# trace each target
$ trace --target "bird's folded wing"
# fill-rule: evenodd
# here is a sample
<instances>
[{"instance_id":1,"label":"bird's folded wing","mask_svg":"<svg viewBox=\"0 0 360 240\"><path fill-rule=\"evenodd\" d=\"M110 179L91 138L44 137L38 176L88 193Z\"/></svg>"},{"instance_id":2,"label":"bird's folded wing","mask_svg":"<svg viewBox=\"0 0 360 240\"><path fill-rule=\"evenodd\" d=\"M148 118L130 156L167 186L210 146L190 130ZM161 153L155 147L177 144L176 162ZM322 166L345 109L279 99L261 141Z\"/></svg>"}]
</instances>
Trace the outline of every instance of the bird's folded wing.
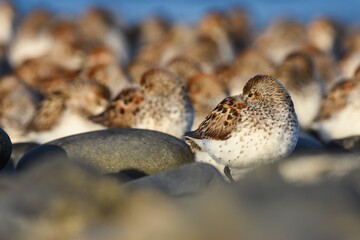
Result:
<instances>
[{"instance_id":1,"label":"bird's folded wing","mask_svg":"<svg viewBox=\"0 0 360 240\"><path fill-rule=\"evenodd\" d=\"M118 96L114 99L104 112L100 114L95 116L91 116L89 119L96 123L98 123L110 128L125 127L131 127L131 123L133 122L133 119L140 109L139 104L144 101L144 97L140 89L134 88L129 88L121 91Z\"/></svg>"},{"instance_id":2,"label":"bird's folded wing","mask_svg":"<svg viewBox=\"0 0 360 240\"><path fill-rule=\"evenodd\" d=\"M208 139L221 140L225 140L229 138L232 132L237 126L241 119L241 111L248 106L241 97L239 94L238 96L227 97L223 101L219 103L216 107L205 119L200 125L198 129L192 132L185 135L194 138Z\"/></svg>"},{"instance_id":3,"label":"bird's folded wing","mask_svg":"<svg viewBox=\"0 0 360 240\"><path fill-rule=\"evenodd\" d=\"M57 93L53 93L52 95L42 101L34 117L29 123L25 129L29 131L33 131L37 132L50 130L53 126L57 124L65 108L65 103L61 96L60 97Z\"/></svg>"}]
</instances>

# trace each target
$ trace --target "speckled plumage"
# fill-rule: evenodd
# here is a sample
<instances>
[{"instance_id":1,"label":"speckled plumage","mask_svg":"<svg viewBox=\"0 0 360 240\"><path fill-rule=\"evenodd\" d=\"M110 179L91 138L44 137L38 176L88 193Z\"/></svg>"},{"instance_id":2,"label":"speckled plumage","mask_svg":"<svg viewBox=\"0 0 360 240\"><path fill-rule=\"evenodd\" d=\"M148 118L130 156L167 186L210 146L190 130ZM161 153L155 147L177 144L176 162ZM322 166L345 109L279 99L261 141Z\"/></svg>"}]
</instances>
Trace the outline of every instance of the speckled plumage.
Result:
<instances>
[{"instance_id":1,"label":"speckled plumage","mask_svg":"<svg viewBox=\"0 0 360 240\"><path fill-rule=\"evenodd\" d=\"M239 178L242 173L259 165L277 160L290 154L293 150L297 142L299 127L296 115L291 98L283 86L272 77L264 75L257 75L248 81L243 90L243 94L225 98L205 119L196 130L185 134L185 139L195 154L196 161L209 163L221 170L227 175L224 171L225 168L230 170L232 176L235 180Z\"/></svg>"},{"instance_id":2,"label":"speckled plumage","mask_svg":"<svg viewBox=\"0 0 360 240\"><path fill-rule=\"evenodd\" d=\"M124 90L115 98L107 109L99 115L91 118L94 122L102 124L108 127L127 127L149 129L164 132L180 138L185 132L190 130L193 122L193 109L185 89L181 80L177 78L174 74L162 69L153 68L144 73L140 82L140 88L129 88Z\"/></svg>"}]
</instances>

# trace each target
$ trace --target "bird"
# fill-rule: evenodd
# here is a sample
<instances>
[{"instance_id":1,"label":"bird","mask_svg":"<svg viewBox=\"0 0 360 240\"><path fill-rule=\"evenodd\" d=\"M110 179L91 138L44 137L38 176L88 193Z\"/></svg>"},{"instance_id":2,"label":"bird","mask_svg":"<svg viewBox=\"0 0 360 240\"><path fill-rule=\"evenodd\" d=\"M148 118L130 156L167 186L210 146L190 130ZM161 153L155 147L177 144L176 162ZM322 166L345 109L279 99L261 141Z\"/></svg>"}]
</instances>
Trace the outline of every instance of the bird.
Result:
<instances>
[{"instance_id":1,"label":"bird","mask_svg":"<svg viewBox=\"0 0 360 240\"><path fill-rule=\"evenodd\" d=\"M256 38L254 43L255 47L261 51L266 57L276 64L281 63L286 56L290 53L294 51L299 50L303 45L307 43L307 34L306 29L304 25L292 19L279 19L271 24Z\"/></svg>"},{"instance_id":2,"label":"bird","mask_svg":"<svg viewBox=\"0 0 360 240\"><path fill-rule=\"evenodd\" d=\"M73 82L66 84L60 89L48 95L40 104L36 112L26 128L27 132L26 136L31 140L40 143L44 143L59 138L75 134L92 131L105 129L102 125L94 123L88 119L88 117L102 112L107 106L110 100L110 91L103 85L95 81L75 80Z\"/></svg>"},{"instance_id":3,"label":"bird","mask_svg":"<svg viewBox=\"0 0 360 240\"><path fill-rule=\"evenodd\" d=\"M223 174L224 178L230 181L237 181L248 171L263 164L270 163L279 159L287 157L295 149L299 135L299 125L292 100L288 92L280 82L268 75L256 75L248 80L243 89L242 94L228 97L221 101L209 115L203 121L196 130L185 133L184 138L186 142L195 155L195 161L208 163L216 167Z\"/></svg>"},{"instance_id":4,"label":"bird","mask_svg":"<svg viewBox=\"0 0 360 240\"><path fill-rule=\"evenodd\" d=\"M98 115L89 117L94 122L110 128L137 128L154 130L164 132L179 138L186 132L190 130L193 123L194 111L182 81L172 73L164 69L158 68L152 68L145 72L142 77L140 83L140 87L135 86L127 88L121 91L117 97L115 97L105 111Z\"/></svg>"},{"instance_id":5,"label":"bird","mask_svg":"<svg viewBox=\"0 0 360 240\"><path fill-rule=\"evenodd\" d=\"M81 34L83 39L85 40L83 44L87 47L95 47L104 45L109 48L116 58L117 60L122 66L128 63L129 59L129 43L128 43L124 32L125 28L122 21L121 21L109 10L104 8L98 7L90 7L80 18L78 22L79 27L79 31Z\"/></svg>"},{"instance_id":6,"label":"bird","mask_svg":"<svg viewBox=\"0 0 360 240\"><path fill-rule=\"evenodd\" d=\"M230 67L230 71L228 75L227 84L230 91L230 95L235 95L242 90L248 79L257 74L271 75L275 72L275 67L272 63L263 53L256 49L252 48L248 48L240 53Z\"/></svg>"},{"instance_id":7,"label":"bird","mask_svg":"<svg viewBox=\"0 0 360 240\"><path fill-rule=\"evenodd\" d=\"M0 4L0 46L7 46L9 43L12 37L13 33L13 26L15 18L16 13L16 9L10 1L2 1Z\"/></svg>"},{"instance_id":8,"label":"bird","mask_svg":"<svg viewBox=\"0 0 360 240\"><path fill-rule=\"evenodd\" d=\"M219 60L224 64L231 63L234 59L234 48L230 33L231 27L230 29L230 24L225 14L215 11L210 11L201 18L198 24L199 33L201 36L209 38L214 41L219 51Z\"/></svg>"},{"instance_id":9,"label":"bird","mask_svg":"<svg viewBox=\"0 0 360 240\"><path fill-rule=\"evenodd\" d=\"M13 143L23 142L29 140L24 131L27 125L32 119L36 113L36 109L39 103L41 98L40 94L23 83L20 79L13 75L8 75L0 78L0 127L4 129L10 137Z\"/></svg>"},{"instance_id":10,"label":"bird","mask_svg":"<svg viewBox=\"0 0 360 240\"><path fill-rule=\"evenodd\" d=\"M106 86L110 91L112 98L116 96L121 90L127 87L130 83L121 67L118 65L116 57L111 51L111 49L105 46L101 46L92 49L89 53L86 60L83 68L79 75L83 79L93 79Z\"/></svg>"},{"instance_id":11,"label":"bird","mask_svg":"<svg viewBox=\"0 0 360 240\"><path fill-rule=\"evenodd\" d=\"M359 105L360 95L360 67L359 65L352 78L345 78L333 85L322 102L321 107L312 127L312 128L321 140L326 143L334 139L338 139L358 135L360 134L360 129L357 124L360 117Z\"/></svg>"},{"instance_id":12,"label":"bird","mask_svg":"<svg viewBox=\"0 0 360 240\"><path fill-rule=\"evenodd\" d=\"M202 71L201 67L199 63L185 57L179 56L170 60L166 65L167 70L171 71L175 74L182 80L186 83L190 77L191 77L202 72Z\"/></svg>"},{"instance_id":13,"label":"bird","mask_svg":"<svg viewBox=\"0 0 360 240\"><path fill-rule=\"evenodd\" d=\"M345 35L345 28L338 22L334 19L327 17L322 16L314 19L308 24L307 29L307 36L309 44L313 45L314 47L318 49L322 52L337 59L342 53L343 49L341 49L343 42L342 42Z\"/></svg>"},{"instance_id":14,"label":"bird","mask_svg":"<svg viewBox=\"0 0 360 240\"><path fill-rule=\"evenodd\" d=\"M17 28L14 34L14 37L10 43L8 56L10 62L13 67L17 67L25 61L29 59L36 58L47 54L52 51L54 40L51 36L50 31L50 24L54 17L52 13L46 10L42 9L38 9L29 13Z\"/></svg>"},{"instance_id":15,"label":"bird","mask_svg":"<svg viewBox=\"0 0 360 240\"><path fill-rule=\"evenodd\" d=\"M319 76L316 68L310 56L300 51L296 51L288 55L278 67L274 75L279 81L283 83L285 87L292 97L299 122L302 128L307 129L310 127L319 110L324 93L325 87Z\"/></svg>"},{"instance_id":16,"label":"bird","mask_svg":"<svg viewBox=\"0 0 360 240\"><path fill-rule=\"evenodd\" d=\"M207 115L209 111L211 111L216 104L228 95L227 90L225 86L214 74L204 73L197 73L188 79L186 86L190 99L194 108L195 113L194 120L194 126L198 126Z\"/></svg>"}]
</instances>

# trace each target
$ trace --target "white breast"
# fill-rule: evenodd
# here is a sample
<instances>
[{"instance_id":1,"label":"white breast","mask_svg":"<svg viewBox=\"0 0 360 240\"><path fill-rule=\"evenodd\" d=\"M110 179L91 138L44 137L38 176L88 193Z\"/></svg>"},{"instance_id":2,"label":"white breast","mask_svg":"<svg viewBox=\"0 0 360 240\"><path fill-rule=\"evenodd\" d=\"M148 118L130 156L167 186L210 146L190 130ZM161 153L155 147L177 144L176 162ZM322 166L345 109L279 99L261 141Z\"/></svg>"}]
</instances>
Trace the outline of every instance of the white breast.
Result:
<instances>
[{"instance_id":1,"label":"white breast","mask_svg":"<svg viewBox=\"0 0 360 240\"><path fill-rule=\"evenodd\" d=\"M53 46L53 39L50 37L46 35L39 35L41 36L33 37L18 37L12 45L10 49L10 53L9 57L11 62L13 66L18 66L26 60L43 56L51 51L51 50Z\"/></svg>"},{"instance_id":2,"label":"white breast","mask_svg":"<svg viewBox=\"0 0 360 240\"><path fill-rule=\"evenodd\" d=\"M204 140L204 149L218 162L224 165L227 165L234 168L245 168L252 167L277 160L286 156L292 151L296 143L296 139L294 135L281 129L275 129L271 131L270 135L263 130L259 130L252 133L247 129L242 130L242 138L240 135L236 135L224 141L214 140Z\"/></svg>"}]
</instances>

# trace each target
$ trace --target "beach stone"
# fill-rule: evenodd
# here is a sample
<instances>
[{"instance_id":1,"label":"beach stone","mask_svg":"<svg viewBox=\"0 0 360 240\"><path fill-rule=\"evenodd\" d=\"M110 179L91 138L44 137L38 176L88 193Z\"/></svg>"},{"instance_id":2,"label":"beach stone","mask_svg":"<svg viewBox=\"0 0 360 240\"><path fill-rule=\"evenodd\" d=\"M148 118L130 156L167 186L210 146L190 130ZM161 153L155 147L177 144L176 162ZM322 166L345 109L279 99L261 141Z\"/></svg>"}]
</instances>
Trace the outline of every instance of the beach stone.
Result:
<instances>
[{"instance_id":1,"label":"beach stone","mask_svg":"<svg viewBox=\"0 0 360 240\"><path fill-rule=\"evenodd\" d=\"M103 178L93 170L83 166L67 161L50 161L41 165L36 168L32 168L22 174L12 175L6 178L0 178L0 186L7 184L7 188L0 188L0 233L3 239L58 239L61 232L61 239L90 239L90 237L78 238L82 233L92 232L91 228L102 230L112 230L118 237L119 235L114 224L120 224L125 208L129 206L127 203L131 200L119 184L104 177ZM102 232L102 239L108 239Z\"/></svg>"},{"instance_id":2,"label":"beach stone","mask_svg":"<svg viewBox=\"0 0 360 240\"><path fill-rule=\"evenodd\" d=\"M121 239L192 240L231 239L242 239L251 226L245 222L238 222L239 217L246 218L236 212L236 202L231 202L229 197L225 193L203 194L197 198L189 197L186 205L177 198L167 196L158 191L147 189L142 189L130 191L119 183L97 173L85 166L68 161L48 161L41 165L19 174L8 176L4 179L0 177L0 185L5 181L9 186L0 190L0 236L4 239L12 240L21 239L53 240L60 239L103 239L112 240ZM261 238L248 238L256 240Z\"/></svg>"},{"instance_id":3,"label":"beach stone","mask_svg":"<svg viewBox=\"0 0 360 240\"><path fill-rule=\"evenodd\" d=\"M8 135L4 130L0 128L0 170L5 167L9 160L12 152L12 143Z\"/></svg>"},{"instance_id":4,"label":"beach stone","mask_svg":"<svg viewBox=\"0 0 360 240\"><path fill-rule=\"evenodd\" d=\"M357 239L360 234L360 218L359 197L349 185L349 180L347 177L336 181L328 181L313 185L301 185L296 186L288 183L278 176L276 171L268 171L274 166L264 166L247 175L240 181L233 186L237 194L237 200L238 204L241 209L246 209L248 224L256 226L267 237L263 239L272 239L283 240L290 239L294 240L309 239Z\"/></svg>"},{"instance_id":5,"label":"beach stone","mask_svg":"<svg viewBox=\"0 0 360 240\"><path fill-rule=\"evenodd\" d=\"M224 178L222 176L216 168L208 164L202 163L190 163L192 164L187 164L180 167L156 174L145 177L131 182L126 185L128 188L134 190L147 188L154 189L161 191L169 195L174 196L179 196L197 193L213 185L225 184Z\"/></svg>"},{"instance_id":6,"label":"beach stone","mask_svg":"<svg viewBox=\"0 0 360 240\"><path fill-rule=\"evenodd\" d=\"M40 144L33 142L24 142L22 143L16 143L12 145L12 151L10 159L7 164L3 171L7 172L11 171L15 171L15 169L21 157L30 150Z\"/></svg>"},{"instance_id":7,"label":"beach stone","mask_svg":"<svg viewBox=\"0 0 360 240\"><path fill-rule=\"evenodd\" d=\"M133 169L129 169L127 170L123 170L117 173L108 173L104 175L107 176L118 181L120 183L125 183L142 178L143 177L147 176L149 175L141 171Z\"/></svg>"},{"instance_id":8,"label":"beach stone","mask_svg":"<svg viewBox=\"0 0 360 240\"><path fill-rule=\"evenodd\" d=\"M237 183L205 189L194 194L189 194L185 197L169 196L154 188L141 188L129 190L129 186L121 184L76 161L50 161L17 175L0 176L0 186L7 186L0 189L0 236L5 239L36 239L43 240L70 239L134 239L179 240L186 239L195 240L242 239L263 240L297 240L308 239L312 240L333 239L358 239L360 219L359 198L349 186L349 182L328 182L317 185L294 186L283 181L274 169L273 165L264 166L252 172ZM194 168L198 164L188 164Z\"/></svg>"},{"instance_id":9,"label":"beach stone","mask_svg":"<svg viewBox=\"0 0 360 240\"><path fill-rule=\"evenodd\" d=\"M50 142L39 146L33 149L22 157L18 164L17 169L23 169L34 164L45 161L53 157L67 159L80 159L89 165L97 169L102 173L106 174L111 173L117 173L121 171L134 169L147 174L152 174L174 168L193 161L193 155L185 142L179 139L167 134L155 131L138 129L108 129L97 131L74 135L59 139Z\"/></svg>"}]
</instances>

